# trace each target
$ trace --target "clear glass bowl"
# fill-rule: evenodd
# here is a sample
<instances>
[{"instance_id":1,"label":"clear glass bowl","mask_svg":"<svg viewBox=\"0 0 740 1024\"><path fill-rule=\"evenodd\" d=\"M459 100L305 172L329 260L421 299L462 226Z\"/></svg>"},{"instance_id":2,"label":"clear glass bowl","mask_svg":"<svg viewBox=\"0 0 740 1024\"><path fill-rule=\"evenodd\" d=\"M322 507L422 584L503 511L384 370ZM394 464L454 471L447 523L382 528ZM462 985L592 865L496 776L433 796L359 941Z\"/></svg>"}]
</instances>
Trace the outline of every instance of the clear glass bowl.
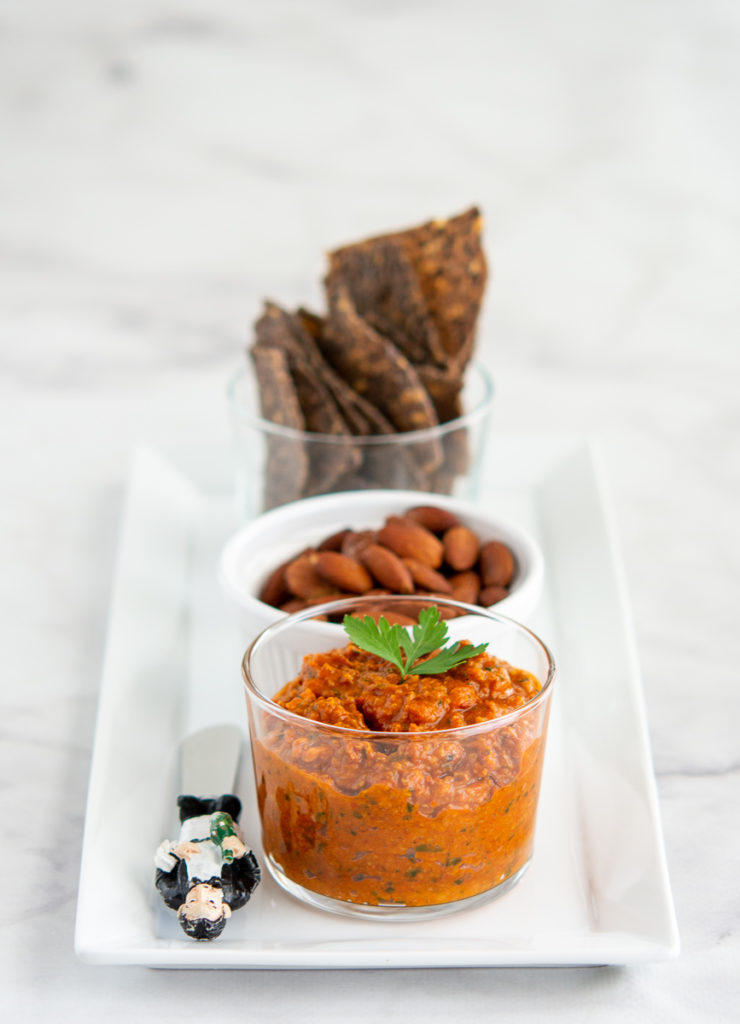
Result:
<instances>
[{"instance_id":1,"label":"clear glass bowl","mask_svg":"<svg viewBox=\"0 0 740 1024\"><path fill-rule=\"evenodd\" d=\"M448 600L436 601L440 609L466 616L447 621L451 639L490 644L487 652L536 676L542 688L522 706L496 719L452 729L406 732L368 731L318 723L276 705L271 698L299 672L304 655L336 648L336 632L311 616L355 610L363 599L352 598L294 614L267 628L255 639L242 659L264 854L269 871L284 891L313 906L344 915L408 920L444 914L490 900L514 886L531 860L551 692L555 669L551 654L539 638L524 626L494 612Z\"/></svg>"},{"instance_id":2,"label":"clear glass bowl","mask_svg":"<svg viewBox=\"0 0 740 1024\"><path fill-rule=\"evenodd\" d=\"M428 491L472 500L476 497L493 393L492 381L482 364L472 362L467 368L461 398L464 415L434 427L400 433L363 436L344 436L312 433L278 425L261 417L256 380L249 367L239 372L228 385L228 396L234 444L236 493L240 509L249 518L278 505L304 497L326 493L381 488Z\"/></svg>"}]
</instances>

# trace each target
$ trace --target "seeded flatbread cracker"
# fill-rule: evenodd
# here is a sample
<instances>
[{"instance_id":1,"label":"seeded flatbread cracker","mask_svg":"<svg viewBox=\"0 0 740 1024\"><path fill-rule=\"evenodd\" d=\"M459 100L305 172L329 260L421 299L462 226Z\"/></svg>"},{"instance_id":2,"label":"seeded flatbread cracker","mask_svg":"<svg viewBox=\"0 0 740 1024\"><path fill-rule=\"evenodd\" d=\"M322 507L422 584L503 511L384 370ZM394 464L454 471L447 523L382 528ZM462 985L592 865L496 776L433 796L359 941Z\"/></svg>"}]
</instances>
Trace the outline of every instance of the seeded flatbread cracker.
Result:
<instances>
[{"instance_id":1,"label":"seeded flatbread cracker","mask_svg":"<svg viewBox=\"0 0 740 1024\"><path fill-rule=\"evenodd\" d=\"M430 474L423 471L415 459L413 453L401 448L396 449L383 446L373 447L363 451L363 460L359 469L339 479L334 489L339 491L343 490L372 489L384 488L423 491L430 479L434 478L439 470L435 470Z\"/></svg>"},{"instance_id":2,"label":"seeded flatbread cracker","mask_svg":"<svg viewBox=\"0 0 740 1024\"><path fill-rule=\"evenodd\" d=\"M263 418L279 425L304 430L305 424L298 400L296 389L289 371L287 357L278 348L253 346L251 354L259 387L261 413ZM294 438L268 433L266 440L267 453L263 497L263 507L267 509L294 500L302 495L308 477L309 461L304 445Z\"/></svg>"},{"instance_id":3,"label":"seeded flatbread cracker","mask_svg":"<svg viewBox=\"0 0 740 1024\"><path fill-rule=\"evenodd\" d=\"M446 220L434 220L415 228L380 236L357 244L361 246L389 241L401 244L416 272L428 311L436 327L445 359L433 359L443 365L449 360L460 371L470 358L474 345L476 324L487 280L487 266L481 243L482 217L478 208L474 207L457 216ZM353 247L349 246L336 251L336 256Z\"/></svg>"},{"instance_id":4,"label":"seeded flatbread cracker","mask_svg":"<svg viewBox=\"0 0 740 1024\"><path fill-rule=\"evenodd\" d=\"M328 409L332 420L338 407L354 435L385 435L395 433L393 425L373 404L355 392L325 361L312 335L320 338L324 323L321 318L305 313L289 314L272 303L266 303L264 314L256 324L257 347L277 347L286 355L292 379L295 386L307 430L320 433L339 433L336 427L325 421ZM408 487L420 489L423 481L412 454L392 448L392 459L384 445L372 445L363 450L350 443L323 441L318 439L308 441L309 468L304 495L344 489L344 481L361 474L368 484L377 487L386 485L400 474ZM303 326L305 322L311 329L311 333Z\"/></svg>"},{"instance_id":5,"label":"seeded flatbread cracker","mask_svg":"<svg viewBox=\"0 0 740 1024\"><path fill-rule=\"evenodd\" d=\"M437 326L443 349L460 370L466 365L473 351L476 325L487 281L487 266L481 243L482 217L478 208L474 207L464 213L448 220L434 221L399 235L416 270L432 317Z\"/></svg>"},{"instance_id":6,"label":"seeded flatbread cracker","mask_svg":"<svg viewBox=\"0 0 740 1024\"><path fill-rule=\"evenodd\" d=\"M334 368L359 394L373 402L400 432L418 430L437 425L438 421L430 398L413 367L392 343L372 329L357 313L344 285L334 281L329 292L330 312L326 329L318 343L323 355ZM416 446L414 461L423 472L432 472L442 459L441 446L437 440L430 440Z\"/></svg>"},{"instance_id":7,"label":"seeded flatbread cracker","mask_svg":"<svg viewBox=\"0 0 740 1024\"><path fill-rule=\"evenodd\" d=\"M327 287L331 290L331 280L337 280L345 285L358 314L379 333L386 337L413 363L444 362L447 355L442 347L437 328L431 316L415 269L401 242L387 238L368 241L340 249L329 255L330 264Z\"/></svg>"},{"instance_id":8,"label":"seeded flatbread cracker","mask_svg":"<svg viewBox=\"0 0 740 1024\"><path fill-rule=\"evenodd\" d=\"M322 449L320 441L293 441L292 453L278 434L268 435L266 507L306 494L364 485L446 490L467 462L467 433L462 427L459 436L398 445L371 442L359 451L349 436L391 435L422 429L455 419L461 412L462 373L471 353L487 272L480 241L481 216L475 207L458 216L358 242L331 252L326 287L330 311L324 318L302 309L290 314L269 303L257 326L257 342L252 351L261 391L262 411L266 419L339 440Z\"/></svg>"},{"instance_id":9,"label":"seeded flatbread cracker","mask_svg":"<svg viewBox=\"0 0 740 1024\"><path fill-rule=\"evenodd\" d=\"M305 429L305 422L299 405L295 387L291 377L286 354L279 349L267 346L254 346L250 352L254 365L259 387L260 404L262 417L276 424L300 430Z\"/></svg>"},{"instance_id":10,"label":"seeded flatbread cracker","mask_svg":"<svg viewBox=\"0 0 740 1024\"><path fill-rule=\"evenodd\" d=\"M438 421L429 397L412 365L392 343L377 332L359 316L345 286L338 282L333 282L329 293L330 313L326 331L318 343L323 355L334 368L354 390L377 406L398 431L416 430L436 425Z\"/></svg>"},{"instance_id":11,"label":"seeded flatbread cracker","mask_svg":"<svg viewBox=\"0 0 740 1024\"><path fill-rule=\"evenodd\" d=\"M321 335L325 322L325 318L308 310L304 307L299 307L295 314L295 316L303 329L315 340Z\"/></svg>"},{"instance_id":12,"label":"seeded flatbread cracker","mask_svg":"<svg viewBox=\"0 0 740 1024\"><path fill-rule=\"evenodd\" d=\"M416 364L415 368L423 385L429 394L440 422L445 423L460 416L462 412L461 393L463 385L463 378L458 372L431 364Z\"/></svg>"},{"instance_id":13,"label":"seeded flatbread cracker","mask_svg":"<svg viewBox=\"0 0 740 1024\"><path fill-rule=\"evenodd\" d=\"M361 455L350 441L351 434L336 408L331 397L318 378L307 369L307 364L299 362L292 366L291 372L308 431L317 436L305 442L309 458L309 470L304 492L306 496L330 491L342 475L357 468L361 460ZM336 429L339 421L342 429Z\"/></svg>"},{"instance_id":14,"label":"seeded flatbread cracker","mask_svg":"<svg viewBox=\"0 0 740 1024\"><path fill-rule=\"evenodd\" d=\"M394 444L390 438L386 443L380 436L377 442L370 442L362 448L362 464L335 483L334 490L351 490L367 487L377 488L382 487L423 490L427 480L426 473L418 466L415 452ZM373 404L358 394L324 361L317 345L315 352L325 370L327 383L332 390L342 411L350 425L357 424L353 432L362 436L395 434L394 426ZM326 330L326 320L302 308L296 312L296 318L314 340L321 338ZM427 455L422 446L421 455Z\"/></svg>"},{"instance_id":15,"label":"seeded flatbread cracker","mask_svg":"<svg viewBox=\"0 0 740 1024\"><path fill-rule=\"evenodd\" d=\"M447 494L452 493L455 481L458 476L467 472L470 467L470 447L468 429L462 426L453 430L442 438L443 460L441 466L430 476L428 490L433 492Z\"/></svg>"},{"instance_id":16,"label":"seeded flatbread cracker","mask_svg":"<svg viewBox=\"0 0 740 1024\"><path fill-rule=\"evenodd\" d=\"M325 330L327 320L301 308L296 313L294 319L298 327L303 329L297 338L315 363L317 371L333 396L353 434L364 436L374 434L386 434L395 432L393 425L380 411L376 406L352 389L325 360L317 343Z\"/></svg>"},{"instance_id":17,"label":"seeded flatbread cracker","mask_svg":"<svg viewBox=\"0 0 740 1024\"><path fill-rule=\"evenodd\" d=\"M333 398L328 391L308 353L296 336L294 318L272 303L266 303L264 312L255 325L257 347L269 347L276 348L283 352L298 392L298 399L304 421L305 429L311 432L331 434L348 434L349 430Z\"/></svg>"},{"instance_id":18,"label":"seeded flatbread cracker","mask_svg":"<svg viewBox=\"0 0 740 1024\"><path fill-rule=\"evenodd\" d=\"M289 354L291 365L302 358L307 361L312 372L316 374L328 391L352 434L363 435L379 433L394 433L394 427L378 409L352 389L325 360L315 340L320 336L326 321L322 318L303 309L299 309L295 314L288 313L269 301L265 306L265 313L257 325L258 343L278 345Z\"/></svg>"},{"instance_id":19,"label":"seeded flatbread cracker","mask_svg":"<svg viewBox=\"0 0 740 1024\"><path fill-rule=\"evenodd\" d=\"M263 314L256 324L257 349L275 349L283 353L292 379L303 418L305 430L318 435L337 435L338 441L316 439L305 444L309 460L309 467L304 494L322 493L329 490L341 476L357 468L362 457L350 443L342 443L341 438L349 436L351 432L337 405L305 348L296 337L296 319L272 303L267 303Z\"/></svg>"}]
</instances>

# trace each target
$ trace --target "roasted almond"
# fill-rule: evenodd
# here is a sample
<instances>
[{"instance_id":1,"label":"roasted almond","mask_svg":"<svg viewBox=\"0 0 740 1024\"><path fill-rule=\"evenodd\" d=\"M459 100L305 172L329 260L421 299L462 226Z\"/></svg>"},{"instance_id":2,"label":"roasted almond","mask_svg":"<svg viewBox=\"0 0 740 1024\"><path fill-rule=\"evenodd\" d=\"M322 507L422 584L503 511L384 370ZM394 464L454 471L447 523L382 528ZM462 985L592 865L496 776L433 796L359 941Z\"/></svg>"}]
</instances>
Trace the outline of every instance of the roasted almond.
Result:
<instances>
[{"instance_id":1,"label":"roasted almond","mask_svg":"<svg viewBox=\"0 0 740 1024\"><path fill-rule=\"evenodd\" d=\"M366 568L357 560L339 552L331 551L320 551L312 556L316 570L320 576L340 590L355 593L363 593L373 587L373 580Z\"/></svg>"},{"instance_id":2,"label":"roasted almond","mask_svg":"<svg viewBox=\"0 0 740 1024\"><path fill-rule=\"evenodd\" d=\"M269 575L259 591L259 600L274 607L278 607L290 598L290 593L285 580L285 569L289 563L285 562L280 565Z\"/></svg>"},{"instance_id":3,"label":"roasted almond","mask_svg":"<svg viewBox=\"0 0 740 1024\"><path fill-rule=\"evenodd\" d=\"M481 590L479 594L478 600L481 605L485 607L491 606L507 597L509 592L506 587L496 586L490 586Z\"/></svg>"},{"instance_id":4,"label":"roasted almond","mask_svg":"<svg viewBox=\"0 0 740 1024\"><path fill-rule=\"evenodd\" d=\"M444 603L446 598L448 599L453 596L449 593L439 593L417 590L416 595L420 597L424 596L429 598L429 602L419 607L437 607L439 614L442 619L451 619L466 613L457 609L448 604Z\"/></svg>"},{"instance_id":5,"label":"roasted almond","mask_svg":"<svg viewBox=\"0 0 740 1024\"><path fill-rule=\"evenodd\" d=\"M478 599L480 588L480 579L477 573L471 570L467 570L456 574L450 577L449 580L452 587L452 597L456 600L471 604L475 604Z\"/></svg>"},{"instance_id":6,"label":"roasted almond","mask_svg":"<svg viewBox=\"0 0 740 1024\"><path fill-rule=\"evenodd\" d=\"M356 531L350 530L342 541L341 553L353 558L358 558L362 550L369 544L377 543L377 534L375 530L368 530Z\"/></svg>"},{"instance_id":7,"label":"roasted almond","mask_svg":"<svg viewBox=\"0 0 740 1024\"><path fill-rule=\"evenodd\" d=\"M404 515L434 533L441 533L450 528L459 524L459 519L455 514L444 509L434 506L417 506L408 510Z\"/></svg>"},{"instance_id":8,"label":"roasted almond","mask_svg":"<svg viewBox=\"0 0 740 1024\"><path fill-rule=\"evenodd\" d=\"M383 608L382 605L371 604L354 610L357 615L362 617L369 616L377 622L382 615L391 625L397 624L405 626L415 624L417 619L403 613L395 608L389 611Z\"/></svg>"},{"instance_id":9,"label":"roasted almond","mask_svg":"<svg viewBox=\"0 0 740 1024\"><path fill-rule=\"evenodd\" d=\"M452 586L444 575L430 566L413 558L403 558L403 563L408 568L414 583L418 589L450 595L452 591Z\"/></svg>"},{"instance_id":10,"label":"roasted almond","mask_svg":"<svg viewBox=\"0 0 740 1024\"><path fill-rule=\"evenodd\" d=\"M331 600L337 599L352 595L338 594L333 594L311 599L303 599L295 598L288 601L280 606L280 610L290 614L296 612L305 610L315 605L319 605ZM327 614L319 614L311 617L320 621L327 621Z\"/></svg>"},{"instance_id":11,"label":"roasted almond","mask_svg":"<svg viewBox=\"0 0 740 1024\"><path fill-rule=\"evenodd\" d=\"M349 599L356 597L356 593L341 591L333 591L329 593L304 600L306 607L311 607L316 605L334 601Z\"/></svg>"},{"instance_id":12,"label":"roasted almond","mask_svg":"<svg viewBox=\"0 0 740 1024\"><path fill-rule=\"evenodd\" d=\"M457 525L446 530L442 538L445 560L450 567L458 572L470 569L477 561L480 549L479 539L473 531L462 525Z\"/></svg>"},{"instance_id":13,"label":"roasted almond","mask_svg":"<svg viewBox=\"0 0 740 1024\"><path fill-rule=\"evenodd\" d=\"M422 601L404 601L397 598L393 601L392 611L408 617L414 622L418 621L419 612L424 609L436 606L437 602L434 596L430 595L428 600ZM377 603L378 607L385 607L381 598Z\"/></svg>"},{"instance_id":14,"label":"roasted almond","mask_svg":"<svg viewBox=\"0 0 740 1024\"><path fill-rule=\"evenodd\" d=\"M331 593L337 589L337 584L331 585L323 575L319 573L316 565L317 553L313 551L309 551L296 558L285 567L284 576L286 585L291 594L299 598L311 598Z\"/></svg>"},{"instance_id":15,"label":"roasted almond","mask_svg":"<svg viewBox=\"0 0 740 1024\"><path fill-rule=\"evenodd\" d=\"M369 544L360 551L359 559L381 586L388 588L392 593L405 594L413 593L414 588L414 581L408 568L396 554L385 546L378 544Z\"/></svg>"},{"instance_id":16,"label":"roasted almond","mask_svg":"<svg viewBox=\"0 0 740 1024\"><path fill-rule=\"evenodd\" d=\"M328 537L318 545L318 551L341 551L343 543L347 536L353 532L349 527L336 532Z\"/></svg>"},{"instance_id":17,"label":"roasted almond","mask_svg":"<svg viewBox=\"0 0 740 1024\"><path fill-rule=\"evenodd\" d=\"M503 543L496 541L490 541L483 545L480 551L479 566L482 583L484 588L492 586L508 586L511 581L514 571L514 560L510 549Z\"/></svg>"},{"instance_id":18,"label":"roasted almond","mask_svg":"<svg viewBox=\"0 0 740 1024\"><path fill-rule=\"evenodd\" d=\"M415 625L417 621L416 619L395 610L389 611L381 611L381 613L391 625L397 624L404 626Z\"/></svg>"},{"instance_id":19,"label":"roasted almond","mask_svg":"<svg viewBox=\"0 0 740 1024\"><path fill-rule=\"evenodd\" d=\"M387 519L382 529L378 531L378 541L401 557L410 557L429 565L433 568L439 568L443 559L444 551L441 541L427 529L412 520L396 516L392 516Z\"/></svg>"}]
</instances>

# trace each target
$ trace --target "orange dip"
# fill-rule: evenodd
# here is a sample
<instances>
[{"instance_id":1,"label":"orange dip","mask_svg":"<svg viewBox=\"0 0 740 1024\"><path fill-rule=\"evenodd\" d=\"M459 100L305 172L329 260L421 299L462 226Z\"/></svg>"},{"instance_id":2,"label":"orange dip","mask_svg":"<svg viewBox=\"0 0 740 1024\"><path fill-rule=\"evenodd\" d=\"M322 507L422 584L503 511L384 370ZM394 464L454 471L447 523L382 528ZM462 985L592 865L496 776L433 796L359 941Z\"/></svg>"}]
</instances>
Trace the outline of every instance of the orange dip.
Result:
<instances>
[{"instance_id":1,"label":"orange dip","mask_svg":"<svg viewBox=\"0 0 740 1024\"><path fill-rule=\"evenodd\" d=\"M547 701L502 726L484 725L523 706L541 690L537 678L484 652L442 675L410 676L400 683L398 671L387 662L350 644L346 648L305 656L300 675L275 695L274 702L307 720L306 724L268 715L261 738L253 747L265 851L295 883L338 900L374 905L422 906L446 903L486 892L517 873L531 856L547 711ZM313 722L345 727L342 731L322 728Z\"/></svg>"}]
</instances>

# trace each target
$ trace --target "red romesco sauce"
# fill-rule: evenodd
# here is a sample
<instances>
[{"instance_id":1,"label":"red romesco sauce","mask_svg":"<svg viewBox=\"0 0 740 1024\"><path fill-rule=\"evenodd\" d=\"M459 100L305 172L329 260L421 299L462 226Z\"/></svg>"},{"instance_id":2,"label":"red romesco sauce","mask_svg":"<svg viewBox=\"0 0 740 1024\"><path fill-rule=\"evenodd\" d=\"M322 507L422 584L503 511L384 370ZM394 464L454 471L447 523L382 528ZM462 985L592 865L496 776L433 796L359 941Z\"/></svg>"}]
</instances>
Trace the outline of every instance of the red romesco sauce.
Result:
<instances>
[{"instance_id":1,"label":"red romesco sauce","mask_svg":"<svg viewBox=\"0 0 740 1024\"><path fill-rule=\"evenodd\" d=\"M260 741L253 746L265 851L295 883L338 900L374 905L426 906L451 902L486 892L515 874L530 859L542 761L547 701L496 727L495 720L523 706L541 690L537 678L484 652L440 676L410 676L400 683L398 671L387 662L350 644L346 648L305 656L300 675L274 696L275 703L306 720L298 723L266 714ZM315 722L344 727L349 733L314 727ZM477 729L458 731L461 726L479 725Z\"/></svg>"}]
</instances>

